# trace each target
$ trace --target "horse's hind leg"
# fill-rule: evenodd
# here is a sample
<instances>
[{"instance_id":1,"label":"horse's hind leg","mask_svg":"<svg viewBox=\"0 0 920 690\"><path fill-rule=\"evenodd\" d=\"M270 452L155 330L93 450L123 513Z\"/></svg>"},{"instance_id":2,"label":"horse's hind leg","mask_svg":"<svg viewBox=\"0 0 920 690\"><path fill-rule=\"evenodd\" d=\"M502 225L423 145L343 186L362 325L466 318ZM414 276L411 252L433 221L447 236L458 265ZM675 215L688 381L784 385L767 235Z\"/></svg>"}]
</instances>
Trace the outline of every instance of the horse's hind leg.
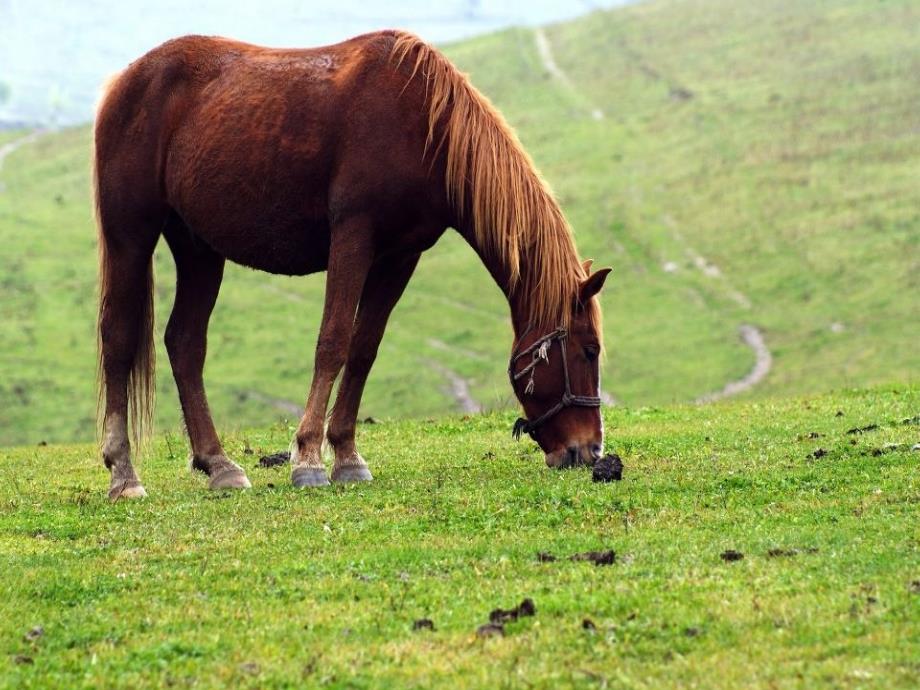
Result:
<instances>
[{"instance_id":1,"label":"horse's hind leg","mask_svg":"<svg viewBox=\"0 0 920 690\"><path fill-rule=\"evenodd\" d=\"M362 294L346 364L329 424L327 436L335 452L335 461L331 480L339 482L369 481L373 478L366 463L355 447L356 419L365 383L375 359L390 314L403 292L419 260L419 255L415 254L402 260L394 260L375 265L370 272Z\"/></svg>"},{"instance_id":2,"label":"horse's hind leg","mask_svg":"<svg viewBox=\"0 0 920 690\"><path fill-rule=\"evenodd\" d=\"M204 387L203 378L208 322L217 298L223 274L225 259L193 237L178 218L173 218L164 232L175 260L177 277L175 301L165 334L165 342L177 387L192 451L192 467L208 475L210 489L237 488L248 488L250 484L243 470L226 457L211 417Z\"/></svg>"},{"instance_id":3,"label":"horse's hind leg","mask_svg":"<svg viewBox=\"0 0 920 690\"><path fill-rule=\"evenodd\" d=\"M292 483L298 487L327 485L328 481L322 459L323 424L332 387L348 355L358 302L372 261L372 227L369 219L362 216L354 216L336 224L332 229L323 318L317 343L314 365L314 375L306 408L291 448Z\"/></svg>"},{"instance_id":4,"label":"horse's hind leg","mask_svg":"<svg viewBox=\"0 0 920 690\"><path fill-rule=\"evenodd\" d=\"M160 230L155 224L113 222L117 214L107 213L105 206L100 206L100 306L98 327L100 366L100 402L104 402L102 455L104 463L111 473L108 495L112 500L143 497L146 493L131 463L128 424L129 408L132 414L136 441L140 439L152 413L153 376L152 313L152 255Z\"/></svg>"}]
</instances>

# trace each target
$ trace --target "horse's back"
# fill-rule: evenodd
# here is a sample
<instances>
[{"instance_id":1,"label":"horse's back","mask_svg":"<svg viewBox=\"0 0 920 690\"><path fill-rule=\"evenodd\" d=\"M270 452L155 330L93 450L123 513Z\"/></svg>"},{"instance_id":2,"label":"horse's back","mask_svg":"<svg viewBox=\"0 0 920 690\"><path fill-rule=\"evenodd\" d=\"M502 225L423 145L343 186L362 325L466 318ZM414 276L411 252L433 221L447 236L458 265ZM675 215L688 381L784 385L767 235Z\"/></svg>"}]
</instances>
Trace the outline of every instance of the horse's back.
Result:
<instances>
[{"instance_id":1,"label":"horse's back","mask_svg":"<svg viewBox=\"0 0 920 690\"><path fill-rule=\"evenodd\" d=\"M382 31L323 48L271 49L221 38L190 36L166 42L129 66L101 112L96 136L114 140L125 131L133 133L115 152L131 162L113 166L127 172L146 170L151 176L140 184L150 193L151 178L157 180L159 198L198 236L230 260L273 272L306 273L323 269L327 260L331 218L372 210L384 222L412 224L401 201L423 183L424 117L411 92L403 93L406 82L389 60L396 34Z\"/></svg>"}]
</instances>

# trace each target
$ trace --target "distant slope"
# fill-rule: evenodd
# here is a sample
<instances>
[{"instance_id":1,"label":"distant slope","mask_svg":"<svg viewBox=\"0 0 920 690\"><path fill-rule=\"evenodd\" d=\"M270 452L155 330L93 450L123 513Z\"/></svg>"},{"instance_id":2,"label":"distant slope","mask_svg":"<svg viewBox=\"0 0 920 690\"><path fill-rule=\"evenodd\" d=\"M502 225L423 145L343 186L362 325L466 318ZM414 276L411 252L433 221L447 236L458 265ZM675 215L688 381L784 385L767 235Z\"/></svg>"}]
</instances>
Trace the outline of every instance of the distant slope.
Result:
<instances>
[{"instance_id":1,"label":"distant slope","mask_svg":"<svg viewBox=\"0 0 920 690\"><path fill-rule=\"evenodd\" d=\"M711 310L760 325L777 360L760 393L783 393L917 376L920 367L920 213L920 79L920 45L916 40L920 6L911 2L830 2L650 2L550 30L559 63L620 129L622 159L613 167L602 200L615 199L624 233L660 265L671 259L685 265L695 251L722 269L723 279L709 279L690 269L663 276L682 291L695 284ZM738 308L728 287L749 297L751 309ZM628 309L609 310L631 318ZM579 214L593 204L577 204Z\"/></svg>"},{"instance_id":2,"label":"distant slope","mask_svg":"<svg viewBox=\"0 0 920 690\"><path fill-rule=\"evenodd\" d=\"M911 32L920 22L916 3L857 0L829 4L758 0L754 3L672 1L646 2L545 29L542 39L530 29L509 31L446 47L446 52L506 114L554 188L576 231L581 253L616 268L603 299L609 354L603 387L616 398L634 405L698 399L744 377L755 365L755 355L738 337L741 325L758 326L772 355L772 369L748 396L918 378L920 331L920 199L916 181L920 174L920 50ZM0 444L88 438L92 435L95 259L88 187L90 133L84 128L49 136L12 154L0 174L7 191L0 193L0 347ZM466 394L487 409L511 400L504 369L511 338L506 305L476 258L451 232L424 259L392 320L364 400L363 416L434 416L457 408L457 379L467 382ZM296 280L230 267L212 324L206 378L219 427L230 428L294 416L307 391L323 292L323 275ZM159 324L162 330L173 292L171 258L162 246L157 255ZM178 426L176 396L161 352L159 418L168 429Z\"/></svg>"}]
</instances>

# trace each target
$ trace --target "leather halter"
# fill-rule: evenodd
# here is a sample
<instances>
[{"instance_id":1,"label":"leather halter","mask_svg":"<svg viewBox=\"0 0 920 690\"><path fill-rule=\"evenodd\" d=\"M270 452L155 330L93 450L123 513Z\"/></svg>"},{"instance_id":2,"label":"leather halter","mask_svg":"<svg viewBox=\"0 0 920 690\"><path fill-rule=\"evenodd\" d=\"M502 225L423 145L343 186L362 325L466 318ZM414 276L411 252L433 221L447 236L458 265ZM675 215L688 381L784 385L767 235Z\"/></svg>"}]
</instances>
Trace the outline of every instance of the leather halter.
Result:
<instances>
[{"instance_id":1,"label":"leather halter","mask_svg":"<svg viewBox=\"0 0 920 690\"><path fill-rule=\"evenodd\" d=\"M525 349L511 354L508 371L513 388L520 379L529 374L529 379L524 390L524 394L532 394L534 386L534 375L537 365L542 361L549 362L549 351L556 340L560 345L564 377L564 390L561 400L554 406L533 421L519 417L512 428L512 435L516 440L523 432L534 438L534 432L551 418L567 407L600 407L602 403L601 398L596 396L582 396L572 395L568 370L566 345L567 337L567 330L561 327L541 337ZM514 367L518 360L528 355L532 356L530 362L518 372L514 373Z\"/></svg>"}]
</instances>

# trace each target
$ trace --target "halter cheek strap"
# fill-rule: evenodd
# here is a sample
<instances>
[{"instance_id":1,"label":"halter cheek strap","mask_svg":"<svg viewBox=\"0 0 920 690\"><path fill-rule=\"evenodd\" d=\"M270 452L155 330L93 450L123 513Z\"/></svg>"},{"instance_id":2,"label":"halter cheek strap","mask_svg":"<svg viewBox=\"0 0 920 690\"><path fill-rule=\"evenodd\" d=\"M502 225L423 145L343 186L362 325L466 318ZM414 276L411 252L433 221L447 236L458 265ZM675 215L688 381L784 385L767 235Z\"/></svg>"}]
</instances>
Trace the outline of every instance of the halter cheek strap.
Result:
<instances>
[{"instance_id":1,"label":"halter cheek strap","mask_svg":"<svg viewBox=\"0 0 920 690\"><path fill-rule=\"evenodd\" d=\"M534 387L534 370L541 361L549 363L549 351L553 343L558 341L560 345L564 377L564 392L559 402L533 421L521 417L514 423L512 434L517 440L524 432L532 437L536 430L554 416L567 407L600 407L602 403L600 397L572 395L567 360L567 331L561 327L543 336L522 351L513 353L509 363L509 376L513 388L520 379L529 374L529 378L524 390L524 394L532 394ZM528 355L532 358L518 373L514 372L515 363Z\"/></svg>"}]
</instances>

